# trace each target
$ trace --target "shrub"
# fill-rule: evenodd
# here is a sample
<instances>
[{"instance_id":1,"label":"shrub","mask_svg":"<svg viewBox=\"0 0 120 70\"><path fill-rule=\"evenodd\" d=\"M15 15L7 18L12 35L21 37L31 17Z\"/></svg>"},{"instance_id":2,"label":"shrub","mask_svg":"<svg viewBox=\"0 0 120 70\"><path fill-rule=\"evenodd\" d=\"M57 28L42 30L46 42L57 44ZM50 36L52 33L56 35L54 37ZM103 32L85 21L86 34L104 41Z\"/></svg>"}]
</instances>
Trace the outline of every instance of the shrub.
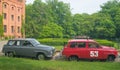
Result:
<instances>
[{"instance_id":1,"label":"shrub","mask_svg":"<svg viewBox=\"0 0 120 70\"><path fill-rule=\"evenodd\" d=\"M59 46L64 45L64 42L65 44L68 40L69 39L57 38L46 38L44 39L38 39L38 41L42 44L44 44L54 46Z\"/></svg>"},{"instance_id":2,"label":"shrub","mask_svg":"<svg viewBox=\"0 0 120 70\"><path fill-rule=\"evenodd\" d=\"M111 41L105 40L97 40L99 39L96 40L99 44L107 46L114 47L114 45L115 43Z\"/></svg>"}]
</instances>

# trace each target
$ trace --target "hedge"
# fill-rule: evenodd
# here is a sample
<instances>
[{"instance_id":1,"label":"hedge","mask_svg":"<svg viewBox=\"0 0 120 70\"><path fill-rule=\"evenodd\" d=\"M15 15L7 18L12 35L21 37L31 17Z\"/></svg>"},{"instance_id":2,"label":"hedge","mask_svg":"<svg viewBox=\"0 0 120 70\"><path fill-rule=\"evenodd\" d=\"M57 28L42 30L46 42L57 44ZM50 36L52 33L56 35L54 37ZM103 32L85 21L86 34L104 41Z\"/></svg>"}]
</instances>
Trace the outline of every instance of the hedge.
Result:
<instances>
[{"instance_id":1,"label":"hedge","mask_svg":"<svg viewBox=\"0 0 120 70\"><path fill-rule=\"evenodd\" d=\"M38 39L38 41L42 44L44 44L54 46L61 46L68 42L69 39L57 38L47 38L43 39ZM98 39L94 40L97 41L100 45L111 46L109 47L114 47L114 45L115 43L111 41L105 40Z\"/></svg>"},{"instance_id":2,"label":"hedge","mask_svg":"<svg viewBox=\"0 0 120 70\"><path fill-rule=\"evenodd\" d=\"M38 39L38 41L42 44L44 44L54 46L61 46L68 42L68 39L58 38L48 38L44 39Z\"/></svg>"},{"instance_id":3,"label":"hedge","mask_svg":"<svg viewBox=\"0 0 120 70\"><path fill-rule=\"evenodd\" d=\"M105 40L97 40L99 39L95 40L101 45L112 47L114 47L114 45L115 43L111 41Z\"/></svg>"}]
</instances>

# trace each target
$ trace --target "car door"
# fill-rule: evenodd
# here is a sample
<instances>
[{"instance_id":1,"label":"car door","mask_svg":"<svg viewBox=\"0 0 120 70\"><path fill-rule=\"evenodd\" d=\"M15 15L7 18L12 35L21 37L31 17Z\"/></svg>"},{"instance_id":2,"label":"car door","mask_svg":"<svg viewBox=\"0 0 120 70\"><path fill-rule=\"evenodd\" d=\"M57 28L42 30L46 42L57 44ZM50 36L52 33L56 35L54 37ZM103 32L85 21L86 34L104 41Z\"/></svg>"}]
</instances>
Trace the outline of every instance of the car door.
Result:
<instances>
[{"instance_id":1,"label":"car door","mask_svg":"<svg viewBox=\"0 0 120 70\"><path fill-rule=\"evenodd\" d=\"M88 48L86 53L88 54L87 57L87 58L92 59L99 59L103 57L102 55L103 53L101 47L100 49L98 44L93 42L89 42L88 44Z\"/></svg>"},{"instance_id":2,"label":"car door","mask_svg":"<svg viewBox=\"0 0 120 70\"><path fill-rule=\"evenodd\" d=\"M86 42L77 42L77 48L78 46L77 51L79 55L79 58L86 58Z\"/></svg>"},{"instance_id":3,"label":"car door","mask_svg":"<svg viewBox=\"0 0 120 70\"><path fill-rule=\"evenodd\" d=\"M24 56L28 56L33 57L35 53L34 52L35 47L28 41L26 40L24 41L22 41L21 50L21 55Z\"/></svg>"}]
</instances>

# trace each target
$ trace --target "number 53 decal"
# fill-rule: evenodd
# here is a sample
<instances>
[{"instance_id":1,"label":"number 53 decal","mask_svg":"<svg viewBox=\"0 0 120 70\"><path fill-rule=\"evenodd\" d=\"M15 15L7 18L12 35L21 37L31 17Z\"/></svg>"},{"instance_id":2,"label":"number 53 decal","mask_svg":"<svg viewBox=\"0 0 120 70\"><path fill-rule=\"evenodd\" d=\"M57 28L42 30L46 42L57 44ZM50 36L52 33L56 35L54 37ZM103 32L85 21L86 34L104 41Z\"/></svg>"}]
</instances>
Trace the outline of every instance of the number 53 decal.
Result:
<instances>
[{"instance_id":1,"label":"number 53 decal","mask_svg":"<svg viewBox=\"0 0 120 70\"><path fill-rule=\"evenodd\" d=\"M98 53L100 52L96 51L90 51L90 57L98 57L99 56Z\"/></svg>"}]
</instances>

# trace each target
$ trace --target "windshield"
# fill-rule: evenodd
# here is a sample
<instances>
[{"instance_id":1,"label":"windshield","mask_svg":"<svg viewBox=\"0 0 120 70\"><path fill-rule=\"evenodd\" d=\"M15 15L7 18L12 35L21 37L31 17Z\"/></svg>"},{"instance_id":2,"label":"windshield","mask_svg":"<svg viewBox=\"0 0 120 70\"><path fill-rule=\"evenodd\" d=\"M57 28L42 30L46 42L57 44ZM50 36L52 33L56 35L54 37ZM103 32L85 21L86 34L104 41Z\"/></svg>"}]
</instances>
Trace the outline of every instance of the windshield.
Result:
<instances>
[{"instance_id":1,"label":"windshield","mask_svg":"<svg viewBox=\"0 0 120 70\"><path fill-rule=\"evenodd\" d=\"M30 41L32 42L32 43L36 45L40 45L40 41L39 43L38 41L34 39Z\"/></svg>"}]
</instances>

